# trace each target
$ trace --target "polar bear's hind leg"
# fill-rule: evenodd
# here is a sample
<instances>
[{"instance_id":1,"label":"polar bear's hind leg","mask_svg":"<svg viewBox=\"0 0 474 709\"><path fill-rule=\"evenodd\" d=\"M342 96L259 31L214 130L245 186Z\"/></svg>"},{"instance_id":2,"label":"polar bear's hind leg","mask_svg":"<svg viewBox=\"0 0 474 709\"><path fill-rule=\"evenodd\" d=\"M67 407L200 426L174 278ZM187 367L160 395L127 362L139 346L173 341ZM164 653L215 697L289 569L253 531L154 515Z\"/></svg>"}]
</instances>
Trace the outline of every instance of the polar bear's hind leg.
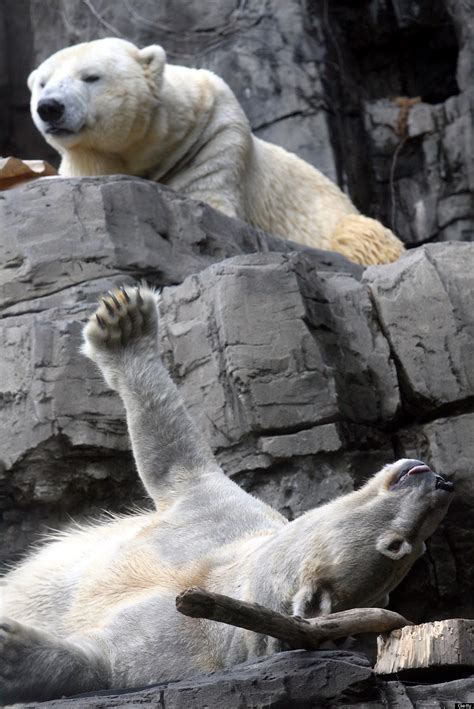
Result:
<instances>
[{"instance_id":1,"label":"polar bear's hind leg","mask_svg":"<svg viewBox=\"0 0 474 709\"><path fill-rule=\"evenodd\" d=\"M7 618L0 618L0 705L33 700L38 701L61 697L62 695L104 689L109 686L110 676L109 662L94 647L92 643L88 643L82 648L79 644L57 638L49 634Z\"/></svg>"},{"instance_id":2,"label":"polar bear's hind leg","mask_svg":"<svg viewBox=\"0 0 474 709\"><path fill-rule=\"evenodd\" d=\"M342 254L352 261L364 265L376 265L394 262L402 255L405 250L403 243L391 231L376 220L359 214L350 214L341 218L337 223L334 230L331 234L328 248Z\"/></svg>"}]
</instances>

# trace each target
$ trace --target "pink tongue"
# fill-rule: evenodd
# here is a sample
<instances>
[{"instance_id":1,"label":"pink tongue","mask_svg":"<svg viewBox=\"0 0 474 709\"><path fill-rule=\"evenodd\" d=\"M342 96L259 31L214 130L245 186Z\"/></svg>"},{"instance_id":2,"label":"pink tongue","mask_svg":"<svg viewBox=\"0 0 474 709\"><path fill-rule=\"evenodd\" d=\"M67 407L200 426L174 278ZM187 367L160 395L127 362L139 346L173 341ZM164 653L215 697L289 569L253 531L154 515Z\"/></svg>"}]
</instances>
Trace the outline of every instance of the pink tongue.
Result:
<instances>
[{"instance_id":1,"label":"pink tongue","mask_svg":"<svg viewBox=\"0 0 474 709\"><path fill-rule=\"evenodd\" d=\"M427 472L431 471L429 467L425 465L418 465L409 470L407 474L410 475L418 473Z\"/></svg>"}]
</instances>

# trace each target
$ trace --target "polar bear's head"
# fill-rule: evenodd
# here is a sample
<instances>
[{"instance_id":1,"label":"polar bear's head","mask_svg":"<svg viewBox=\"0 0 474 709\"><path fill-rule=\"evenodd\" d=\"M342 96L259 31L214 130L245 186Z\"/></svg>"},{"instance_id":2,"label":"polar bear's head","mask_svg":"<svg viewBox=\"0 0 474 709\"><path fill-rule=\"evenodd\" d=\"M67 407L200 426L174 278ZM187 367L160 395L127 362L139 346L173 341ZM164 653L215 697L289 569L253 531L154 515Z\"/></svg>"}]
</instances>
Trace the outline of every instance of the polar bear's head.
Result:
<instances>
[{"instance_id":1,"label":"polar bear's head","mask_svg":"<svg viewBox=\"0 0 474 709\"><path fill-rule=\"evenodd\" d=\"M29 75L28 84L31 91L31 112L36 126L48 142L60 152L77 148L121 153L145 134L158 101L166 58L164 50L159 46L153 45L140 50L131 43L117 38L106 38L73 46L55 53Z\"/></svg>"}]
</instances>

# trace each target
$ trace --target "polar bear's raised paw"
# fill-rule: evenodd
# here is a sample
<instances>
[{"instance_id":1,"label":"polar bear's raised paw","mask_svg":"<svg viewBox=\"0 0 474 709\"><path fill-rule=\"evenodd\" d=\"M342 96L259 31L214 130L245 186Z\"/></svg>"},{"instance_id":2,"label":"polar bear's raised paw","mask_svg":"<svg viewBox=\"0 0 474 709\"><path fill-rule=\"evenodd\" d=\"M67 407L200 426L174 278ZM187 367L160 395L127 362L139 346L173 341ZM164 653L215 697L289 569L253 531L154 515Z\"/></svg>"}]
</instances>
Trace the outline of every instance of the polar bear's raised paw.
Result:
<instances>
[{"instance_id":1,"label":"polar bear's raised paw","mask_svg":"<svg viewBox=\"0 0 474 709\"><path fill-rule=\"evenodd\" d=\"M158 326L158 320L155 294L151 289L144 287L127 288L122 286L103 297L99 306L84 329L84 353L92 359L96 359L96 355L119 353L128 347L144 339L156 341Z\"/></svg>"}]
</instances>

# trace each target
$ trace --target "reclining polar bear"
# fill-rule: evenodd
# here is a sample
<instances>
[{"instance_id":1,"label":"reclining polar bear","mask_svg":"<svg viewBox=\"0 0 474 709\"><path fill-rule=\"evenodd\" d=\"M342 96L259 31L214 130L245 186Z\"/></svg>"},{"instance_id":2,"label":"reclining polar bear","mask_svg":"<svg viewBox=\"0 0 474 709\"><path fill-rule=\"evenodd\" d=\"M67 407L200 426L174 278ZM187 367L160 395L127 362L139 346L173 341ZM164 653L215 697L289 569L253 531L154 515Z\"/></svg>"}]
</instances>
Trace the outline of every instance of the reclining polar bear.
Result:
<instances>
[{"instance_id":1,"label":"reclining polar bear","mask_svg":"<svg viewBox=\"0 0 474 709\"><path fill-rule=\"evenodd\" d=\"M291 522L237 486L219 468L209 448L189 416L158 354L158 315L153 293L146 289L120 289L105 299L85 328L84 353L97 363L109 385L118 391L125 405L131 441L139 474L157 510L73 530L50 542L5 577L0 586L0 658L0 703L46 699L107 688L131 687L194 676L273 651L262 636L231 626L185 617L175 610L175 596L193 584L286 613L317 615L362 606L385 604L389 592L399 583L424 548L424 542L444 516L451 498L452 485L418 461L404 459L385 467L360 489L312 511Z\"/></svg>"},{"instance_id":2,"label":"reclining polar bear","mask_svg":"<svg viewBox=\"0 0 474 709\"><path fill-rule=\"evenodd\" d=\"M347 196L320 172L293 154L253 136L247 119L234 94L224 81L211 72L167 64L164 49L154 45L140 50L129 42L114 38L106 38L64 49L51 56L30 75L28 83L32 92L31 109L34 122L46 139L62 156L60 174L67 177L121 173L150 178L208 204L232 217L238 217L267 232L313 247L338 251L354 261L364 264L376 264L396 260L403 251L402 243L376 220L361 216Z\"/></svg>"}]
</instances>

